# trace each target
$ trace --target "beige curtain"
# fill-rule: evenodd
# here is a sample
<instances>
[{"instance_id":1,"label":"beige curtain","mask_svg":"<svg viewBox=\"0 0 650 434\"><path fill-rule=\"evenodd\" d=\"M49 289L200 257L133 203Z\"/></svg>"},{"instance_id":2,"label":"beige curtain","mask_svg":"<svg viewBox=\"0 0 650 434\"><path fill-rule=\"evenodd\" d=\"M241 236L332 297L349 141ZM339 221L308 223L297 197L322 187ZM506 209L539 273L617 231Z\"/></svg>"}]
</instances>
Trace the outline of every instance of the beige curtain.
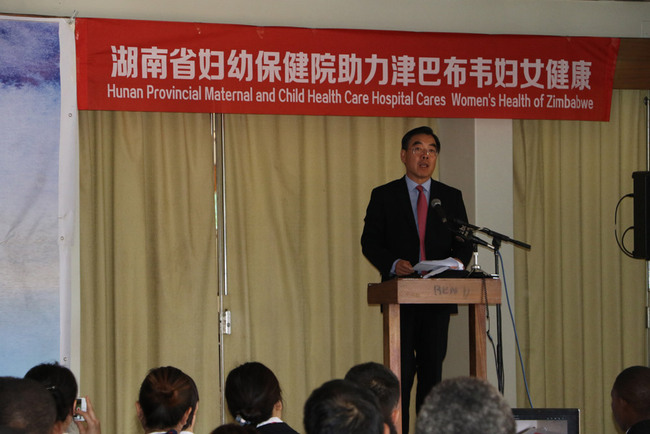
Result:
<instances>
[{"instance_id":1,"label":"beige curtain","mask_svg":"<svg viewBox=\"0 0 650 434\"><path fill-rule=\"evenodd\" d=\"M200 388L199 428L206 433L218 421L218 349L217 286L211 137L209 115L103 112L81 112L80 119L81 320L82 380L80 392L91 396L105 433L141 433L134 407L141 382L150 368L167 365L177 366L195 379Z\"/></svg>"},{"instance_id":2,"label":"beige curtain","mask_svg":"<svg viewBox=\"0 0 650 434\"><path fill-rule=\"evenodd\" d=\"M645 169L645 120L643 99L646 93L638 91L616 91L613 98L610 122L514 121L515 238L527 240L533 247L530 252L516 251L517 324L532 401L535 407L577 407L582 410L583 432L593 434L614 432L609 395L614 378L626 366L645 363L645 261L627 257L618 249L614 235L614 213L619 198L633 191L632 172ZM620 205L618 236L633 223L633 201L628 198ZM518 380L518 405L528 406L521 371ZM629 251L634 249L631 231L624 241Z\"/></svg>"},{"instance_id":3,"label":"beige curtain","mask_svg":"<svg viewBox=\"0 0 650 434\"><path fill-rule=\"evenodd\" d=\"M401 134L409 128L434 122L427 119L228 115L225 124L226 213L228 294L223 305L232 312L232 335L225 336L226 372L244 361L259 360L275 371L285 392L285 420L302 432L302 406L311 390L333 377L342 377L353 364L369 360L382 361L382 328L379 307L366 305L366 284L380 280L377 271L361 256L360 237L366 207L372 187L404 175L399 156ZM148 368L168 364L178 366L198 381L201 397L197 432L206 433L219 424L216 259L212 164L208 115L85 112L81 117L81 167L82 321L89 326L82 329L82 392L92 395L106 432L138 432L133 404L140 384Z\"/></svg>"},{"instance_id":4,"label":"beige curtain","mask_svg":"<svg viewBox=\"0 0 650 434\"><path fill-rule=\"evenodd\" d=\"M224 306L233 312L233 334L225 337L226 371L246 360L260 360L276 372L284 389L287 422L302 430L302 404L311 390L330 378L342 376L353 363L381 359L381 318L377 307L366 305L365 285L379 276L360 254L359 239L371 187L403 175L399 156L399 137L410 127L433 122L421 119L403 119L228 115L225 122L228 291ZM139 432L133 406L140 383L149 368L171 363L195 377L202 396L197 432L208 432L219 423L216 255L212 153L208 115L84 112L80 116L82 300L82 393L90 393L106 432ZM609 389L616 374L625 366L644 363L645 334L644 323L644 262L622 256L614 240L614 210L618 198L632 191L631 172L645 169L642 92L615 92L611 123L535 121L515 122L515 236L534 245L530 253L517 252L516 307L520 340L534 405L583 408L584 433L613 432L609 406ZM630 199L621 205L620 229L632 225ZM527 404L520 379L519 406Z\"/></svg>"},{"instance_id":5,"label":"beige curtain","mask_svg":"<svg viewBox=\"0 0 650 434\"><path fill-rule=\"evenodd\" d=\"M260 360L275 372L284 390L285 406L284 419L297 430L302 431L302 407L310 392L327 380L342 377L353 364L372 360L382 362L382 322L378 306L368 306L366 299L367 282L379 282L378 272L361 256L360 239L366 207L373 187L403 175L403 166L399 158L401 136L409 128L433 122L426 119L229 115L226 119L227 214L229 295L225 305L233 311L233 334L226 337L226 370L248 360Z\"/></svg>"}]
</instances>

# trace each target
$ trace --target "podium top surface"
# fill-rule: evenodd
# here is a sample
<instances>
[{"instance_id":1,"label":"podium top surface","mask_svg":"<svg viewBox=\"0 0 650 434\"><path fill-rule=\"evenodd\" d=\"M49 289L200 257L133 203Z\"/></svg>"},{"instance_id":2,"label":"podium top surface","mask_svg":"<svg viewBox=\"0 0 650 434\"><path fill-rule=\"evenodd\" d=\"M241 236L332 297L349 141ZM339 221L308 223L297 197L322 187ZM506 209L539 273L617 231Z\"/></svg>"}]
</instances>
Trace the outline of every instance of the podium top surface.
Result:
<instances>
[{"instance_id":1,"label":"podium top surface","mask_svg":"<svg viewBox=\"0 0 650 434\"><path fill-rule=\"evenodd\" d=\"M437 278L428 279L408 278L390 279L381 283L368 283L368 304L496 304L501 304L501 283L500 279L480 278Z\"/></svg>"}]
</instances>

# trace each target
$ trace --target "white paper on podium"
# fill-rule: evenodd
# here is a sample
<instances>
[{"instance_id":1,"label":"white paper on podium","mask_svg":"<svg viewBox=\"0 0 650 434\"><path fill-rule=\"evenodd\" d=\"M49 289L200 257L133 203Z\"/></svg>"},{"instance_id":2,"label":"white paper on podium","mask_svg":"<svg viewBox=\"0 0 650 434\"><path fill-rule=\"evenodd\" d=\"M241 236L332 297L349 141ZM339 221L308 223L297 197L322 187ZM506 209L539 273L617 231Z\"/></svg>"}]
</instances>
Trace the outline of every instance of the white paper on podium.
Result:
<instances>
[{"instance_id":1,"label":"white paper on podium","mask_svg":"<svg viewBox=\"0 0 650 434\"><path fill-rule=\"evenodd\" d=\"M426 272L428 273L422 277L427 278L434 276L443 272L449 269L456 270L464 270L463 264L453 258L449 257L442 260L428 260L422 261L417 264L413 267L415 271L422 273Z\"/></svg>"}]
</instances>

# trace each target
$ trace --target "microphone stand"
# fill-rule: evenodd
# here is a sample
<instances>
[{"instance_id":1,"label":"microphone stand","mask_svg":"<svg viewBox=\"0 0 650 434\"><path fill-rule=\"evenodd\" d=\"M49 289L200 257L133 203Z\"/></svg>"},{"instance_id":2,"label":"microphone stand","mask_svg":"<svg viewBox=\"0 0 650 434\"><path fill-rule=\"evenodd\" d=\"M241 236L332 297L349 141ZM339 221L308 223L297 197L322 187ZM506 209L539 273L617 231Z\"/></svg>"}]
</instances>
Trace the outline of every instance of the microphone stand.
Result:
<instances>
[{"instance_id":1,"label":"microphone stand","mask_svg":"<svg viewBox=\"0 0 650 434\"><path fill-rule=\"evenodd\" d=\"M473 255L472 266L471 266L469 275L471 275L475 273L478 274L484 274L481 267L478 263L478 244L474 243L473 244Z\"/></svg>"},{"instance_id":2,"label":"microphone stand","mask_svg":"<svg viewBox=\"0 0 650 434\"><path fill-rule=\"evenodd\" d=\"M504 394L504 375L503 358L502 335L502 321L501 304L496 305L497 323L497 370L498 388L501 393ZM493 243L495 247L494 251L495 269L495 274L499 276L499 249L501 244L501 240L497 238L493 238Z\"/></svg>"},{"instance_id":3,"label":"microphone stand","mask_svg":"<svg viewBox=\"0 0 650 434\"><path fill-rule=\"evenodd\" d=\"M474 243L474 264L471 271L474 272L474 267L478 267L479 272L481 267L477 264L478 251L477 246L480 244L490 249L494 252L495 264L495 275L499 277L499 250L503 241L508 242L525 249L530 250L531 246L528 244L511 238L487 228L475 226L457 219L453 219L454 223L458 225L460 229L454 232L466 240ZM498 389L503 395L504 391L504 376L503 359L502 336L502 323L501 304L495 306L497 317L497 331L496 364ZM492 243L490 244L472 234L475 231L479 231L487 235L492 237Z\"/></svg>"},{"instance_id":4,"label":"microphone stand","mask_svg":"<svg viewBox=\"0 0 650 434\"><path fill-rule=\"evenodd\" d=\"M473 249L473 257L472 264L469 275L476 274L484 275L481 277L491 277L487 273L483 272L481 267L478 263L478 244L494 251L494 246L479 238L474 235L474 226L456 219L451 219L458 227L453 227L452 225L448 225L449 230L453 233L457 235L458 238L472 243Z\"/></svg>"},{"instance_id":5,"label":"microphone stand","mask_svg":"<svg viewBox=\"0 0 650 434\"><path fill-rule=\"evenodd\" d=\"M499 251L502 241L509 242L516 246L529 250L530 250L531 246L524 242L512 239L502 234L483 227L478 229L480 231L492 237L492 243L495 247L494 251L495 267L495 274L499 276ZM504 393L504 374L503 359L502 336L501 304L496 306L497 312L497 333L498 337L497 352L497 374L499 381L499 389L502 394Z\"/></svg>"}]
</instances>

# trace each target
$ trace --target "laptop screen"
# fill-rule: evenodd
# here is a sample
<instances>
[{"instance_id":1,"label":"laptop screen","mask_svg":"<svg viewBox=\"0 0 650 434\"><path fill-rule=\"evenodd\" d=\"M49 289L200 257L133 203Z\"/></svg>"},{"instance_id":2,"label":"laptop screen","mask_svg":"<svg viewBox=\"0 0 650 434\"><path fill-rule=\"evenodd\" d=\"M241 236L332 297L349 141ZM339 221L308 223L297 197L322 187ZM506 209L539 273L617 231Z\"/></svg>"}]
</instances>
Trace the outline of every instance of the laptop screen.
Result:
<instances>
[{"instance_id":1,"label":"laptop screen","mask_svg":"<svg viewBox=\"0 0 650 434\"><path fill-rule=\"evenodd\" d=\"M512 408L516 423L516 430L517 434L579 434L579 428L580 424L579 417L579 409L563 408L541 408L537 409L519 408Z\"/></svg>"}]
</instances>

